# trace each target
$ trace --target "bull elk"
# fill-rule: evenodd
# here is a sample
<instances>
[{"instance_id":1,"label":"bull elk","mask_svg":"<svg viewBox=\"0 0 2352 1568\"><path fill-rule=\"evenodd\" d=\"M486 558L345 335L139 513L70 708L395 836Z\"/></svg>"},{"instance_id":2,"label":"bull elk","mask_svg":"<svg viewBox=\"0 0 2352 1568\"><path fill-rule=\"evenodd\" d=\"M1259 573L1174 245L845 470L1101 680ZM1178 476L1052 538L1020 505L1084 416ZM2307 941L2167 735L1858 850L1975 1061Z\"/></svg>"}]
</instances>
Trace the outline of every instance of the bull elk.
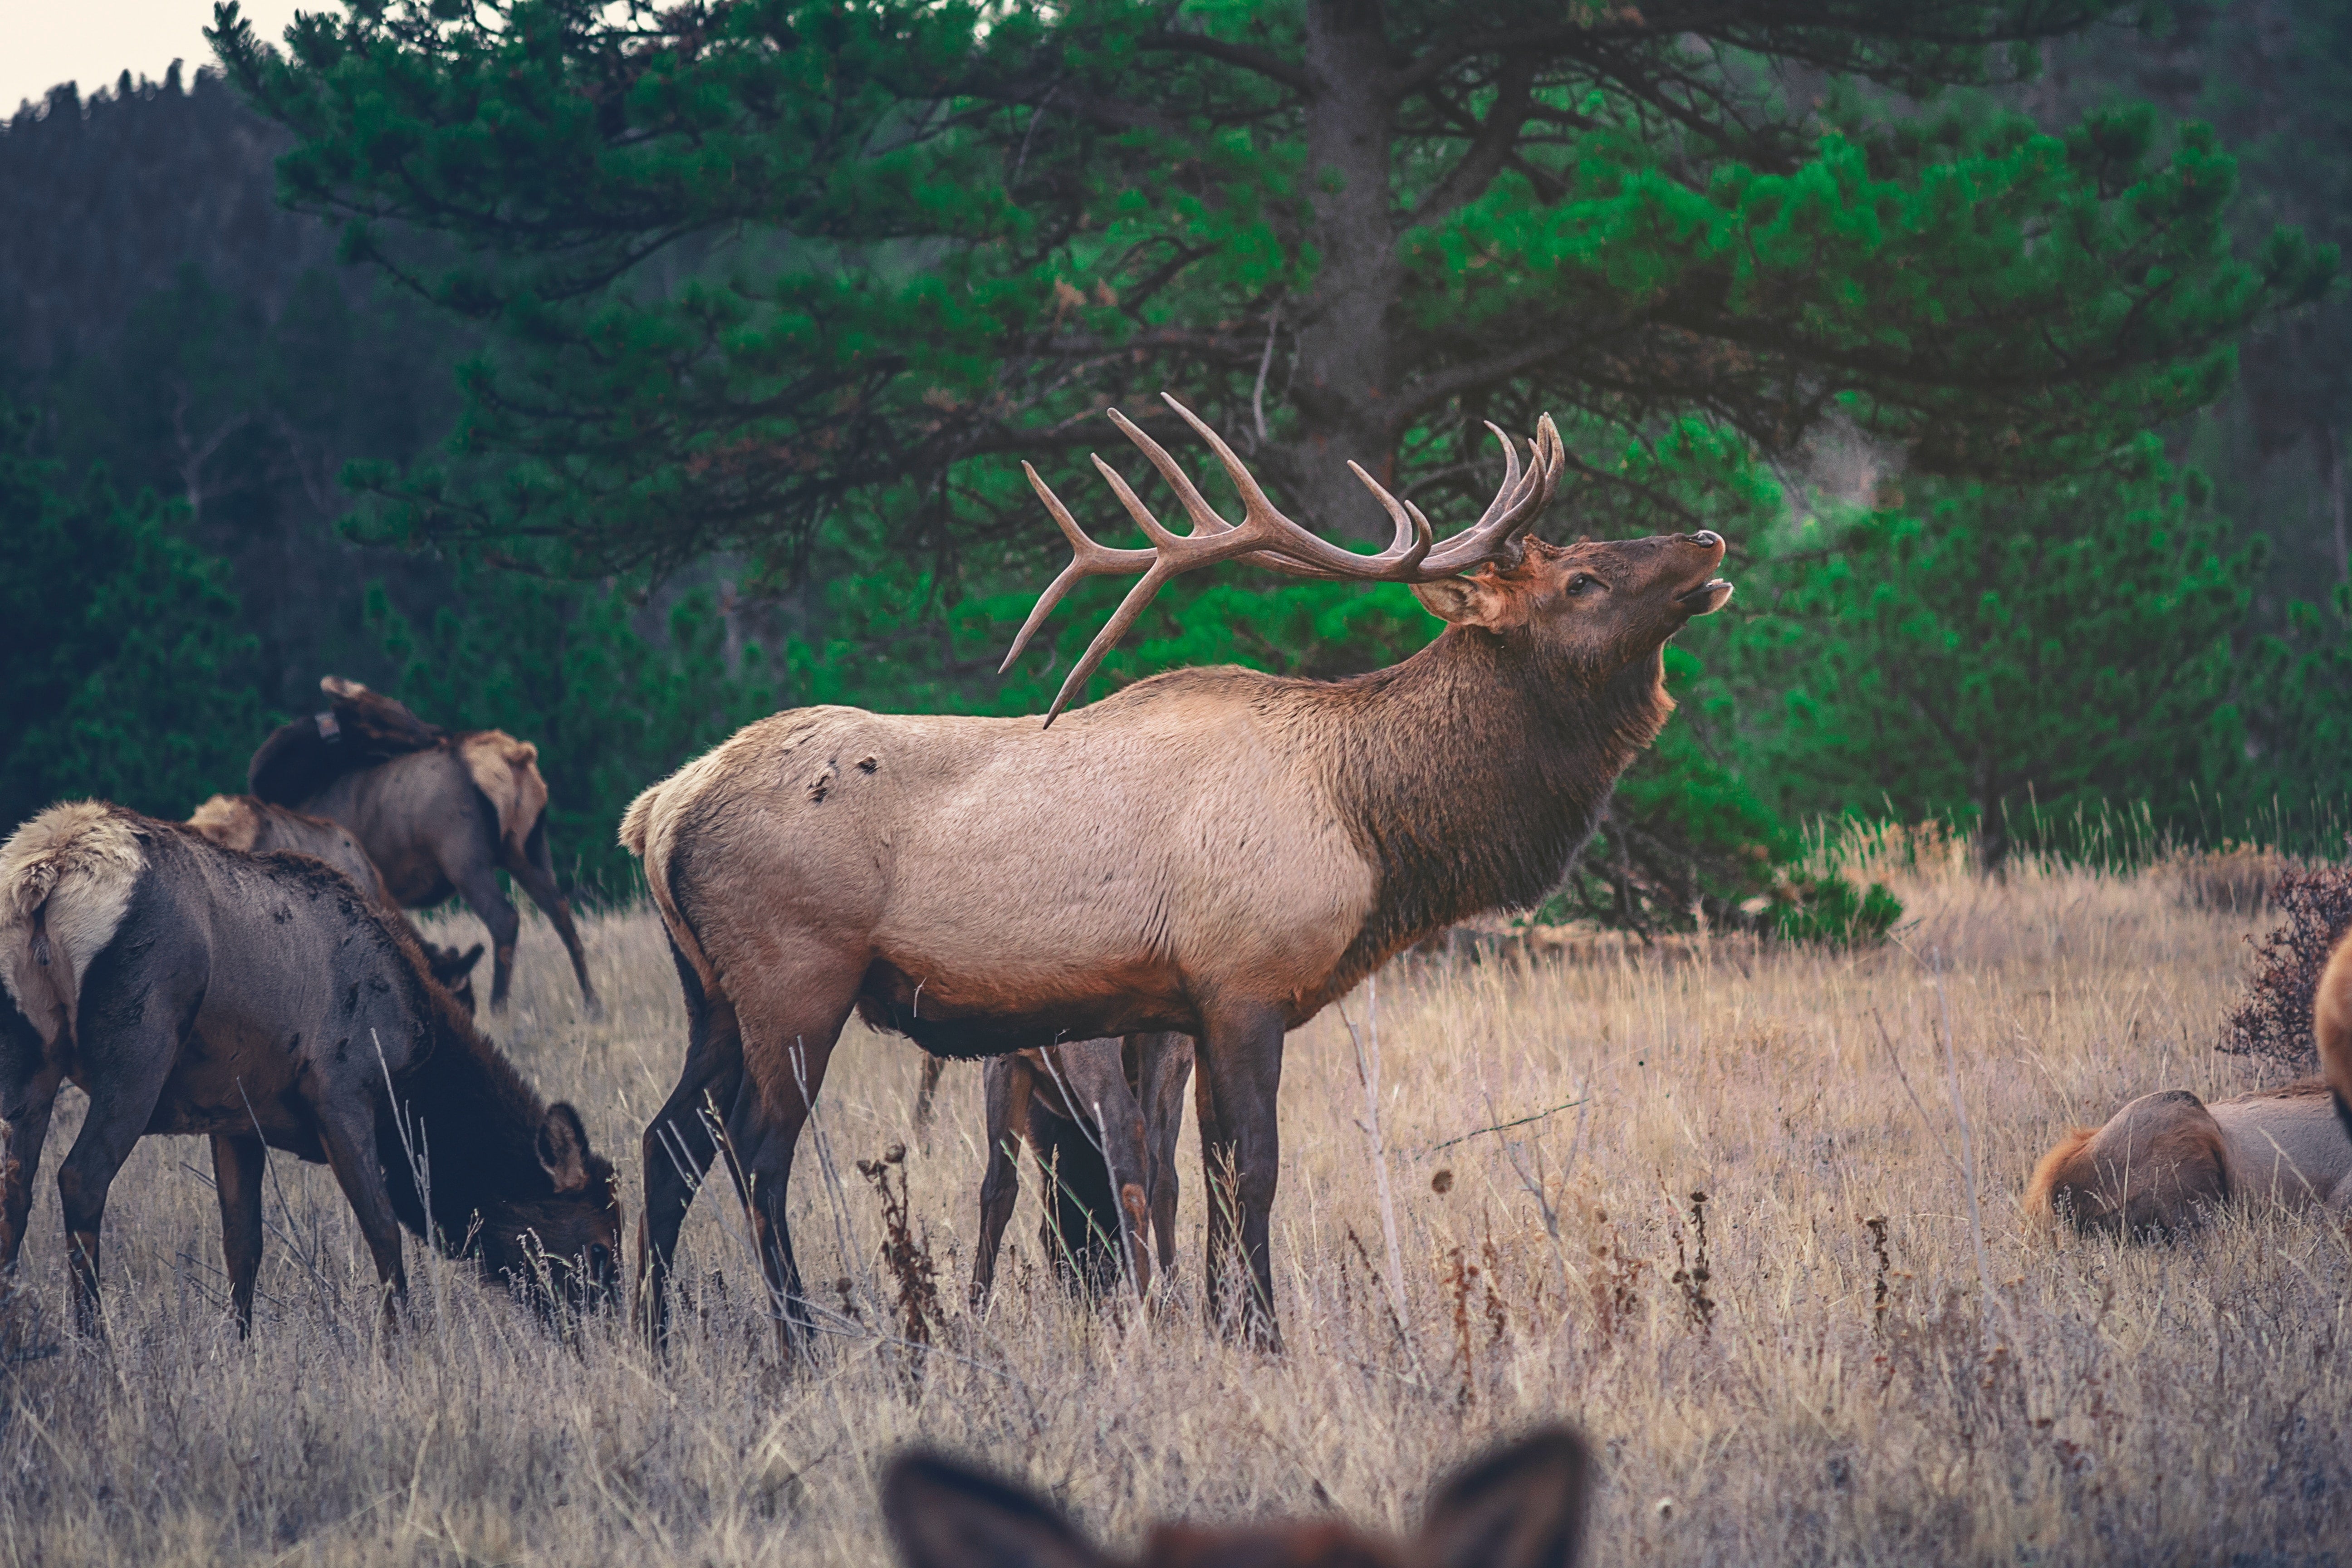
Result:
<instances>
[{"instance_id":1,"label":"bull elk","mask_svg":"<svg viewBox=\"0 0 2352 1568\"><path fill-rule=\"evenodd\" d=\"M1212 1301L1276 1345L1268 1230L1279 1163L1276 1105L1285 1037L1408 943L1479 910L1532 904L1552 891L1586 840L1618 774L1667 719L1662 646L1694 616L1719 609L1733 590L1714 575L1726 546L1713 532L1557 547L1525 535L1557 488L1566 458L1549 418L1539 425L1526 468L1507 437L1505 481L1478 522L1439 544L1423 513L1356 470L1394 523L1394 541L1378 555L1350 553L1282 516L1217 434L1171 398L1169 405L1207 442L1244 500L1242 522L1221 519L1160 445L1114 411L1110 417L1172 487L1192 526L1171 533L1108 463L1096 464L1150 546L1101 547L1031 469L1031 484L1075 550L1023 627L1007 665L1071 584L1090 574L1143 574L1066 679L1045 721L805 708L760 721L636 797L621 824L672 942L690 1017L683 1073L646 1132L646 1207L640 1258L648 1329L662 1331L667 1263L691 1195L723 1143L749 1200L767 1279L791 1322L807 1322L785 1218L792 1155L850 1010L942 1056L980 1057L1101 1036L1175 1030L1196 1038L1202 1143L1213 1198L1205 1272ZM1110 647L1172 575L1233 559L1302 577L1407 584L1447 629L1397 666L1331 683L1228 668L1183 668L1142 680L1055 721ZM1232 1302L1226 1261L1237 1250L1251 1289Z\"/></svg>"},{"instance_id":2,"label":"bull elk","mask_svg":"<svg viewBox=\"0 0 2352 1568\"><path fill-rule=\"evenodd\" d=\"M163 1133L210 1136L234 1311L248 1327L263 1237L262 1185L268 1148L329 1164L356 1215L391 1304L405 1289L400 1227L430 1237L446 1253L476 1257L487 1279L556 1282L581 1306L611 1298L621 1217L610 1163L592 1152L579 1115L569 1104L547 1105L429 975L413 937L383 918L343 876L307 854L231 852L187 828L91 801L51 806L0 844L0 1270L15 1266L56 1095L62 1082L78 1083L89 1100L79 1133L58 1174L79 1322L98 1326L100 1226L111 1182L140 1137Z\"/></svg>"}]
</instances>

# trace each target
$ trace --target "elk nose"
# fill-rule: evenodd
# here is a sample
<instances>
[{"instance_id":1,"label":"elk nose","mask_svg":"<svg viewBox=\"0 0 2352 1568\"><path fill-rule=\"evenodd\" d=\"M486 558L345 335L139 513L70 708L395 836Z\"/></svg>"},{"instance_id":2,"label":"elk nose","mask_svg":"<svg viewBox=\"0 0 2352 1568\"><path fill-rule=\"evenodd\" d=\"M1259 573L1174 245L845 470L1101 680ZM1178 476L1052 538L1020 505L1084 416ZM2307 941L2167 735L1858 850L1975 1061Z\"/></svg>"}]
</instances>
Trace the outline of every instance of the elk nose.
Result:
<instances>
[{"instance_id":1,"label":"elk nose","mask_svg":"<svg viewBox=\"0 0 2352 1568\"><path fill-rule=\"evenodd\" d=\"M1710 549L1721 547L1724 542L1719 535L1711 531L1701 531L1688 536L1689 542L1702 548Z\"/></svg>"}]
</instances>

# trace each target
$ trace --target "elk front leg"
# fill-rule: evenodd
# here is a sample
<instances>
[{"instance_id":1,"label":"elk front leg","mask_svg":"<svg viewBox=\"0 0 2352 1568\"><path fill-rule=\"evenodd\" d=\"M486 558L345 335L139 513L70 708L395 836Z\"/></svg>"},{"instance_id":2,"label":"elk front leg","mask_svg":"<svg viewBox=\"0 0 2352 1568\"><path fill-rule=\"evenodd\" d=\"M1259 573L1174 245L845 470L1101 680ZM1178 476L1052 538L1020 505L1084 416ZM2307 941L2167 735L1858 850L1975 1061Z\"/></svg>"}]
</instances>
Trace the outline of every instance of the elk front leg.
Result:
<instances>
[{"instance_id":1,"label":"elk front leg","mask_svg":"<svg viewBox=\"0 0 2352 1568\"><path fill-rule=\"evenodd\" d=\"M397 1304L406 1297L406 1282L399 1224L384 1186L371 1106L314 1106L313 1114L331 1167L359 1223L379 1276L383 1326L395 1327Z\"/></svg>"},{"instance_id":2,"label":"elk front leg","mask_svg":"<svg viewBox=\"0 0 2352 1568\"><path fill-rule=\"evenodd\" d=\"M1279 1152L1276 1106L1285 1032L1278 1016L1264 1008L1249 1008L1212 1015L1197 1057L1203 1161L1210 1180L1209 1276L1212 1307L1222 1320L1238 1321L1252 1343L1278 1353L1281 1337L1274 1309L1270 1250L1270 1215L1277 1185ZM1224 1265L1239 1261L1244 1279L1231 1279Z\"/></svg>"},{"instance_id":3,"label":"elk front leg","mask_svg":"<svg viewBox=\"0 0 2352 1568\"><path fill-rule=\"evenodd\" d=\"M1139 1098L1147 1130L1149 1168L1146 1189L1160 1270L1165 1275L1173 1269L1175 1255L1175 1222L1180 1189L1176 1160L1187 1080L1192 1077L1194 1051L1192 1037L1170 1032L1129 1037L1128 1045L1137 1053Z\"/></svg>"},{"instance_id":4,"label":"elk front leg","mask_svg":"<svg viewBox=\"0 0 2352 1568\"><path fill-rule=\"evenodd\" d=\"M217 1196L222 1216L224 1261L231 1284L232 1302L241 1338L250 1336L256 1283L263 1248L263 1181L266 1170L267 1148L258 1137L215 1135L212 1140Z\"/></svg>"},{"instance_id":5,"label":"elk front leg","mask_svg":"<svg viewBox=\"0 0 2352 1568\"><path fill-rule=\"evenodd\" d=\"M1033 1099L1032 1063L1022 1055L989 1058L982 1070L988 1157L980 1193L980 1228L969 1295L972 1310L980 1310L991 1291L1003 1235L1014 1209L1018 1194L1018 1151L1029 1139Z\"/></svg>"},{"instance_id":6,"label":"elk front leg","mask_svg":"<svg viewBox=\"0 0 2352 1568\"><path fill-rule=\"evenodd\" d=\"M486 851L481 860L451 870L449 879L461 898L483 922L491 936L494 963L491 1007L495 1012L505 1007L510 984L520 918L499 887L495 856Z\"/></svg>"}]
</instances>

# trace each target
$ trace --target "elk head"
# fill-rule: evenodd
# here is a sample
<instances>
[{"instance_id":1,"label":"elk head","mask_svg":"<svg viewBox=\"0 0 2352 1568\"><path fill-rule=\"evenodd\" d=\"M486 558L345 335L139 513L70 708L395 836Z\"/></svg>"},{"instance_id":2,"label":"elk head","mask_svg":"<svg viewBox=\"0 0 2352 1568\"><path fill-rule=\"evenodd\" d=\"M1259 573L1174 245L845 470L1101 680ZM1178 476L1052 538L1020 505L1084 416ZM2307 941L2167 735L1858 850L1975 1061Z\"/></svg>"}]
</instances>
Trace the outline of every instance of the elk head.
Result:
<instances>
[{"instance_id":1,"label":"elk head","mask_svg":"<svg viewBox=\"0 0 2352 1568\"><path fill-rule=\"evenodd\" d=\"M550 1106L535 1135L533 1152L551 1190L545 1194L512 1198L487 1205L478 1238L484 1270L540 1292L561 1294L576 1311L597 1309L617 1301L623 1211L611 1163L590 1150L584 1127L575 1109L566 1102Z\"/></svg>"},{"instance_id":2,"label":"elk head","mask_svg":"<svg viewBox=\"0 0 2352 1568\"><path fill-rule=\"evenodd\" d=\"M1382 1540L1330 1519L1223 1529L1164 1523L1152 1531L1138 1568L1571 1568L1579 1551L1589 1485L1589 1458L1582 1441L1564 1428L1550 1428L1497 1449L1440 1485L1418 1534L1406 1541ZM1096 1547L1048 1501L939 1456L919 1453L895 1458L883 1479L885 1515L906 1568L1112 1568L1118 1561Z\"/></svg>"},{"instance_id":3,"label":"elk head","mask_svg":"<svg viewBox=\"0 0 2352 1568\"><path fill-rule=\"evenodd\" d=\"M1556 547L1525 534L1556 491L1567 458L1549 416L1540 418L1524 470L1511 438L1489 422L1506 451L1507 471L1497 493L1475 524L1437 544L1429 521L1412 502L1400 500L1352 460L1349 466L1392 519L1394 535L1387 550L1362 556L1321 538L1278 512L1226 442L1173 396L1162 400L1208 443L1244 503L1238 525L1218 515L1165 449L1115 409L1108 416L1140 448L1175 492L1193 525L1183 536L1167 531L1117 471L1095 455L1095 465L1152 546L1143 549L1109 549L1091 540L1031 465L1023 465L1031 483L1073 547L1073 559L1039 598L1000 668L1009 668L1054 605L1086 576L1143 574L1071 670L1045 719L1049 727L1168 579L1197 567L1236 558L1294 576L1410 583L1424 606L1450 623L1501 637L1528 638L1584 668L1607 670L1655 649L1692 617L1717 610L1731 597L1731 584L1712 576L1726 550L1714 532Z\"/></svg>"}]
</instances>

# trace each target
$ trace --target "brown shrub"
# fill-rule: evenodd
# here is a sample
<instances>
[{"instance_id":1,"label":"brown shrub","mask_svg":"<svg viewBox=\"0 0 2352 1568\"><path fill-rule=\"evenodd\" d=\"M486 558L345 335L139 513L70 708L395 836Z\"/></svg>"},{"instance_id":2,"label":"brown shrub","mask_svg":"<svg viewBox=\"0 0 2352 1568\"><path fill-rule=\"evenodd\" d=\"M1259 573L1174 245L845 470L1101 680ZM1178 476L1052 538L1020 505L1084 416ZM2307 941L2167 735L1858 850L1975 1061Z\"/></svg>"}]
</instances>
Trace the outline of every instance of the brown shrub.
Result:
<instances>
[{"instance_id":1,"label":"brown shrub","mask_svg":"<svg viewBox=\"0 0 2352 1568\"><path fill-rule=\"evenodd\" d=\"M2271 904L2286 918L2255 950L2253 969L2245 995L2225 1020L2219 1051L2272 1058L2301 1072L2315 1069L2316 1057L2312 1029L2315 990L2334 943L2352 923L2352 868L2326 866L2306 870L2289 870L2279 877L2269 893Z\"/></svg>"}]
</instances>

